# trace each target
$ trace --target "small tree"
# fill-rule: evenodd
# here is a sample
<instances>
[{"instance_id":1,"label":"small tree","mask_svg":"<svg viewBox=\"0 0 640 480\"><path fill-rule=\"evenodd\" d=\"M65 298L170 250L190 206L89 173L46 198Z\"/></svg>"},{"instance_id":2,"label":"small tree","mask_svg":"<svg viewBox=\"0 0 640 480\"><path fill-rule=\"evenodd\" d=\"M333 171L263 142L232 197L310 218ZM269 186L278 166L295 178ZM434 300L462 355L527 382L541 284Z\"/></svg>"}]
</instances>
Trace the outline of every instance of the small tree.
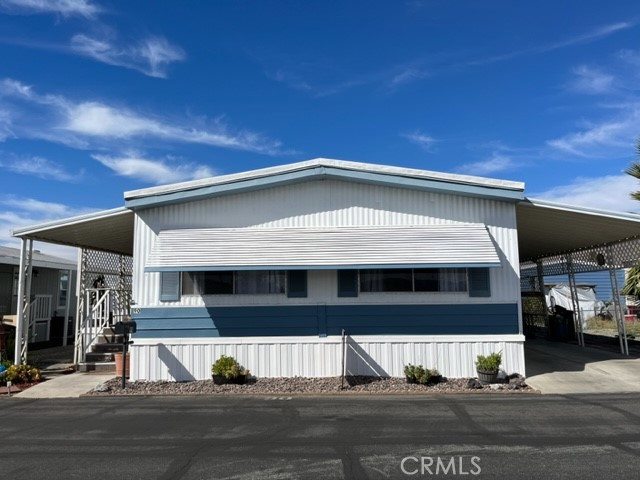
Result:
<instances>
[{"instance_id":1,"label":"small tree","mask_svg":"<svg viewBox=\"0 0 640 480\"><path fill-rule=\"evenodd\" d=\"M628 296L633 296L636 300L640 299L640 265L636 265L627 269L626 273L624 286L621 290L621 294ZM635 160L624 172L640 181L640 160ZM630 196L636 200L640 200L640 191L631 192ZM636 143L636 157L640 159L640 138Z\"/></svg>"}]
</instances>

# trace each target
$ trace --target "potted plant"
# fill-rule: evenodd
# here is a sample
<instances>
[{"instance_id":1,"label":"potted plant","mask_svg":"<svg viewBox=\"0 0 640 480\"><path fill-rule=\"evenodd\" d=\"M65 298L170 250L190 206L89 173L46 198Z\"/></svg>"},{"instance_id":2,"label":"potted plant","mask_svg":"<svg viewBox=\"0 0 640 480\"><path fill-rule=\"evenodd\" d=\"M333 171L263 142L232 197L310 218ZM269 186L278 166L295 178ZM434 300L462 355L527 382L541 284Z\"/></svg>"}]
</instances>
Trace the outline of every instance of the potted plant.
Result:
<instances>
[{"instance_id":1,"label":"potted plant","mask_svg":"<svg viewBox=\"0 0 640 480\"><path fill-rule=\"evenodd\" d=\"M486 356L482 355L478 355L475 362L478 378L481 382L490 383L496 383L497 378L502 359L501 352L495 352Z\"/></svg>"},{"instance_id":2,"label":"potted plant","mask_svg":"<svg viewBox=\"0 0 640 480\"><path fill-rule=\"evenodd\" d=\"M241 366L233 357L225 355L221 355L219 359L212 364L211 372L214 383L218 385L225 384L244 384L250 374L249 370Z\"/></svg>"}]
</instances>

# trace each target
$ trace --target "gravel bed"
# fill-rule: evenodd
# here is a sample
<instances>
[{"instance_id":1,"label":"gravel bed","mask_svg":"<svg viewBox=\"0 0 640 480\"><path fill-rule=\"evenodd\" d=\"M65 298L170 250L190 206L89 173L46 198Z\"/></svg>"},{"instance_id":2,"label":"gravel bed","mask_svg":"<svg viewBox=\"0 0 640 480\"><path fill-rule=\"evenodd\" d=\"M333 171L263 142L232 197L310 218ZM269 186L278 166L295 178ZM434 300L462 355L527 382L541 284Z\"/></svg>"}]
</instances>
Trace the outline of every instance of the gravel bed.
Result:
<instances>
[{"instance_id":1,"label":"gravel bed","mask_svg":"<svg viewBox=\"0 0 640 480\"><path fill-rule=\"evenodd\" d=\"M182 382L160 381L142 381L128 382L125 390L121 389L121 378L110 379L85 395L226 395L246 394L253 395L324 394L390 394L463 393L503 392L508 393L537 392L528 386L504 384L482 385L467 378L449 379L433 385L408 384L404 378L350 377L345 380L345 388L341 390L341 379L336 377L312 378L302 377L291 377L287 378L257 378L244 385L215 385L212 380L203 380ZM470 381L474 384L473 389L468 386Z\"/></svg>"}]
</instances>

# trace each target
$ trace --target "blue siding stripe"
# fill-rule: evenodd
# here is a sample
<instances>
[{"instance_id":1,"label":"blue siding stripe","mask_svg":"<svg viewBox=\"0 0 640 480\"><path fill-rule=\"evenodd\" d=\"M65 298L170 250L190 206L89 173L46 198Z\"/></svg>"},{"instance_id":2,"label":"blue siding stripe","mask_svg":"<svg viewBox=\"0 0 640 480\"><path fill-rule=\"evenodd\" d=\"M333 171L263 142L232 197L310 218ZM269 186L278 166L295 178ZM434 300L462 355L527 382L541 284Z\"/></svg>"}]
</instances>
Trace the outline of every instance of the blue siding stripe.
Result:
<instances>
[{"instance_id":1,"label":"blue siding stripe","mask_svg":"<svg viewBox=\"0 0 640 480\"><path fill-rule=\"evenodd\" d=\"M411 334L422 335L435 334L503 334L518 333L518 310L515 304L390 305L315 305L293 306L227 307L192 307L144 308L132 317L137 323L137 338L148 338L278 336L316 336L339 335L343 327L350 335L375 334L390 334L394 335Z\"/></svg>"}]
</instances>

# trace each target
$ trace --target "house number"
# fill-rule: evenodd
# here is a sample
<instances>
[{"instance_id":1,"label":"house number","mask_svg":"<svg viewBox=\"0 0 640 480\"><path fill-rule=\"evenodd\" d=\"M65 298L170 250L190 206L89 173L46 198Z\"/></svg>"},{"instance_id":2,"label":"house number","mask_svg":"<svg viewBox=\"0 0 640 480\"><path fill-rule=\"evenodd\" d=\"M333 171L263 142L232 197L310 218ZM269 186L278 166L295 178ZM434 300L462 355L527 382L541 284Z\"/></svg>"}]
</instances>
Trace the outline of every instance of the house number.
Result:
<instances>
[{"instance_id":1,"label":"house number","mask_svg":"<svg viewBox=\"0 0 640 480\"><path fill-rule=\"evenodd\" d=\"M140 310L141 312L140 308L133 308L132 311L133 314L140 314Z\"/></svg>"}]
</instances>

